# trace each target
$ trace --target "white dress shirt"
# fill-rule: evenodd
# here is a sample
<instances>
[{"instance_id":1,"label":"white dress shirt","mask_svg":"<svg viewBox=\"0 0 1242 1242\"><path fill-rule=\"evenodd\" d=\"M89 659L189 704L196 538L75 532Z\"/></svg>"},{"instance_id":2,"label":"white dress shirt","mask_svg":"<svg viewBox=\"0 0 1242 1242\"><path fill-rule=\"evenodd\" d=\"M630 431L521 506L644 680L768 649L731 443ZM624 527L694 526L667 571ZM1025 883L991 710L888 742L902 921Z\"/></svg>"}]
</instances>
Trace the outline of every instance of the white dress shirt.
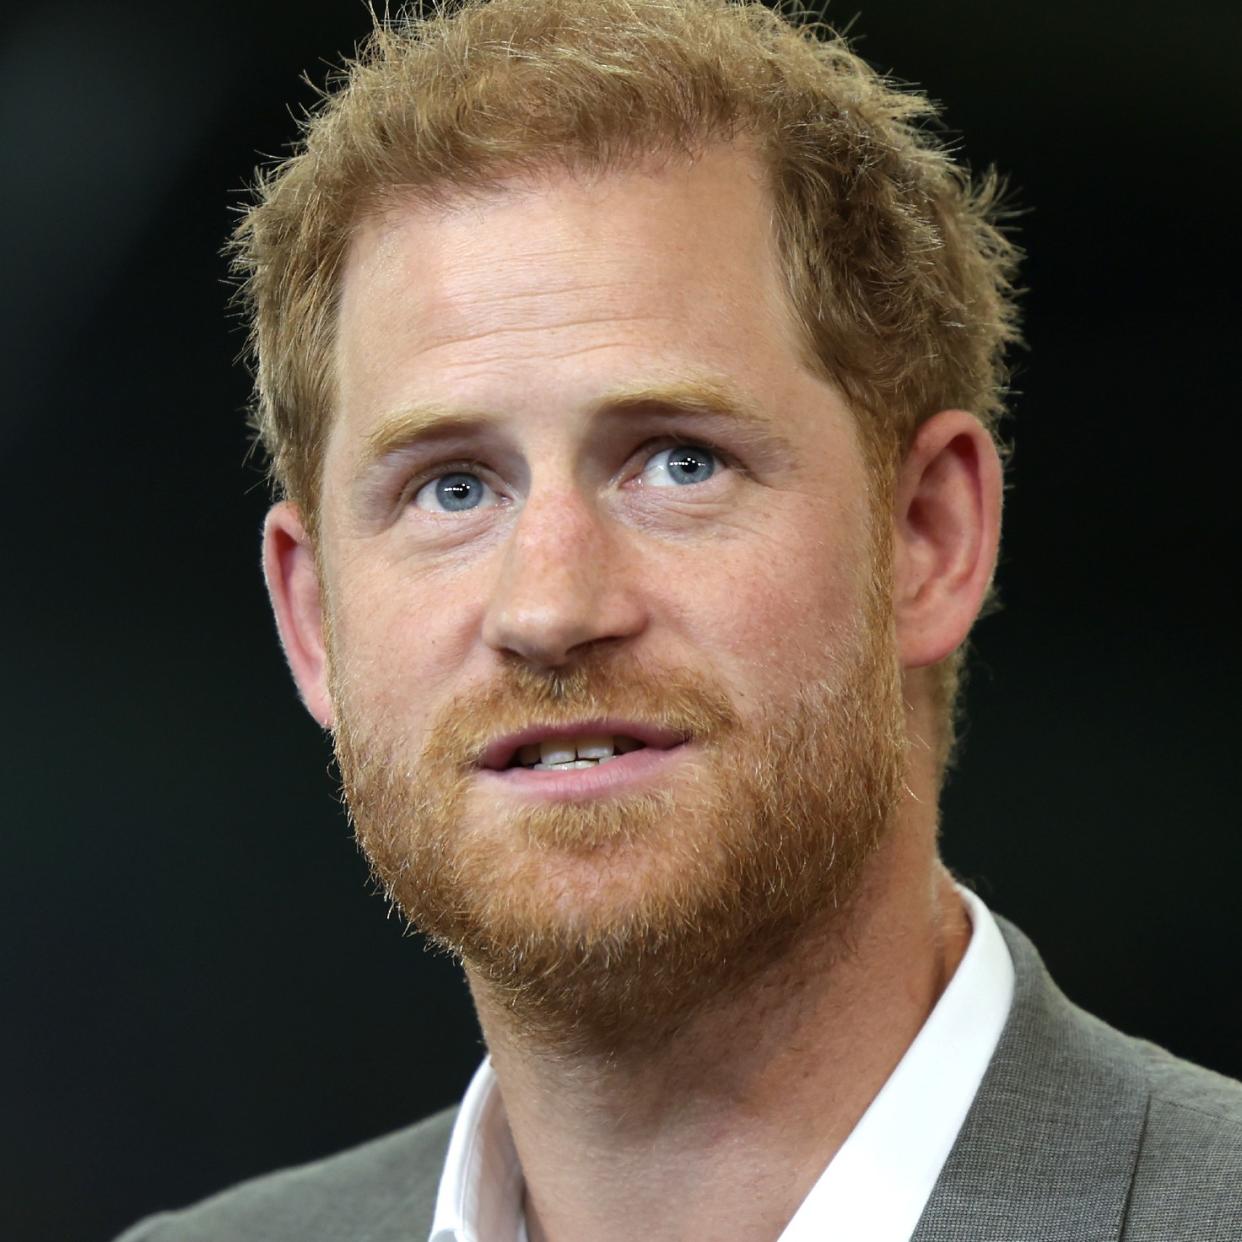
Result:
<instances>
[{"instance_id":1,"label":"white dress shirt","mask_svg":"<svg viewBox=\"0 0 1242 1242\"><path fill-rule=\"evenodd\" d=\"M781 1234L778 1242L820 1242L826 1235L861 1242L907 1242L924 1209L996 1047L1011 1004L1014 975L1011 957L992 915L977 896L961 888L972 925L971 939L959 966L913 1042ZM490 1060L484 1060L467 1090L453 1130L438 1195L430 1242L528 1242L523 1207L523 1176Z\"/></svg>"}]
</instances>

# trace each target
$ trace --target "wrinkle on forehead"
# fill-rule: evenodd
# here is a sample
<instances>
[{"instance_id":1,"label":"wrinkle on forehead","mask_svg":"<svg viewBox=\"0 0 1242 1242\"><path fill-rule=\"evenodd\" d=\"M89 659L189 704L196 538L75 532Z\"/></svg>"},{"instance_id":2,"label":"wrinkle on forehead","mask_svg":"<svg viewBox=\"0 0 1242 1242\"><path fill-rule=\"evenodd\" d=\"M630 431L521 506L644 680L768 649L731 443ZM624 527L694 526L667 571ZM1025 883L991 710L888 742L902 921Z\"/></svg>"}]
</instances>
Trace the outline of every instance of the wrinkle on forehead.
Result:
<instances>
[{"instance_id":1,"label":"wrinkle on forehead","mask_svg":"<svg viewBox=\"0 0 1242 1242\"><path fill-rule=\"evenodd\" d=\"M507 384L515 397L537 388L565 396L571 386L620 383L664 365L675 375L695 363L731 372L757 392L782 385L785 367L801 369L798 333L787 300L768 201L755 164L740 159L736 150L721 147L694 165L619 172L586 184L570 179L517 182L485 198L437 209L408 194L360 223L344 270L336 345L339 415L362 423L420 399L420 389L463 386L471 399L492 399Z\"/></svg>"},{"instance_id":2,"label":"wrinkle on forehead","mask_svg":"<svg viewBox=\"0 0 1242 1242\"><path fill-rule=\"evenodd\" d=\"M354 276L369 282L398 273L425 291L426 314L440 317L447 308L439 303L469 301L482 310L517 307L549 297L593 295L605 303L611 288L621 289L655 250L674 264L664 289L675 296L674 277L684 275L685 297L710 287L715 298L728 303L738 277L748 278L751 294L761 291L760 304L748 303L750 317L788 316L773 223L773 208L760 163L745 144L713 147L694 163L667 159L587 179L563 171L505 179L494 191L433 207L413 193L392 200L358 223L346 268L346 298ZM697 236L705 227L723 240L731 280L698 264ZM411 221L424 223L436 236L435 246L424 250L408 245ZM490 235L486 249L479 249L479 228L486 223ZM521 227L497 230L509 215Z\"/></svg>"}]
</instances>

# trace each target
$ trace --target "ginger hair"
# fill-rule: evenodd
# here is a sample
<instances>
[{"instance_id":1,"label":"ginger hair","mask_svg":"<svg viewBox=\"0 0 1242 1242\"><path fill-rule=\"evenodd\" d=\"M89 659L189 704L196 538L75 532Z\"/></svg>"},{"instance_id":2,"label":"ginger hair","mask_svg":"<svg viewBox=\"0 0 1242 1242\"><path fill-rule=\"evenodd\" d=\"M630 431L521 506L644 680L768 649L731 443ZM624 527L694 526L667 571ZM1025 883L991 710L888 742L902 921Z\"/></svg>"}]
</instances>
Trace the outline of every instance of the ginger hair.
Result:
<instances>
[{"instance_id":1,"label":"ginger hair","mask_svg":"<svg viewBox=\"0 0 1242 1242\"><path fill-rule=\"evenodd\" d=\"M838 387L854 412L880 493L886 496L902 453L922 421L944 408L973 412L997 439L1006 391L1005 347L1018 339L1013 283L1018 251L998 226L1000 194L994 173L975 182L930 127L938 111L928 99L877 74L824 24L749 0L437 0L432 11L377 19L371 37L330 81L290 157L262 172L229 247L249 323L255 382L252 422L278 492L298 505L312 539L317 538L322 459L334 408L334 336L342 265L358 220L398 196L442 204L495 190L504 177L565 172L604 176L661 155L693 157L710 143L747 139L766 177L784 283L806 366ZM951 758L963 651L936 664L928 683L943 726L936 748L942 769Z\"/></svg>"}]
</instances>

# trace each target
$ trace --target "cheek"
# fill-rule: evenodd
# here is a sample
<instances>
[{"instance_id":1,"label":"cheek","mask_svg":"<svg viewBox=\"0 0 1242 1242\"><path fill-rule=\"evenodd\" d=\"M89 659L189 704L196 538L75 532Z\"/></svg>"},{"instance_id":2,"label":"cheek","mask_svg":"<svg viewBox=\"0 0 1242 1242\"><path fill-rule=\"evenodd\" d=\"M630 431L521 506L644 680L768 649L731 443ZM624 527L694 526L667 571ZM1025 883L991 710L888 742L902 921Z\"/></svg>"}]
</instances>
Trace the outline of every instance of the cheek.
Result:
<instances>
[{"instance_id":1,"label":"cheek","mask_svg":"<svg viewBox=\"0 0 1242 1242\"><path fill-rule=\"evenodd\" d=\"M720 674L768 694L786 679L790 690L804 679L807 668L821 667L853 637L863 603L868 568L857 550L858 539L838 525L836 537L823 537L823 526L797 524L775 531L762 541L724 545L699 558L696 573L666 573L664 593L669 613L692 649L711 662Z\"/></svg>"},{"instance_id":2,"label":"cheek","mask_svg":"<svg viewBox=\"0 0 1242 1242\"><path fill-rule=\"evenodd\" d=\"M336 596L342 603L333 613L333 654L342 676L348 678L355 694L364 698L368 709L392 719L413 723L461 677L461 662L469 650L475 607L461 583L453 584L383 566L354 565L341 575Z\"/></svg>"}]
</instances>

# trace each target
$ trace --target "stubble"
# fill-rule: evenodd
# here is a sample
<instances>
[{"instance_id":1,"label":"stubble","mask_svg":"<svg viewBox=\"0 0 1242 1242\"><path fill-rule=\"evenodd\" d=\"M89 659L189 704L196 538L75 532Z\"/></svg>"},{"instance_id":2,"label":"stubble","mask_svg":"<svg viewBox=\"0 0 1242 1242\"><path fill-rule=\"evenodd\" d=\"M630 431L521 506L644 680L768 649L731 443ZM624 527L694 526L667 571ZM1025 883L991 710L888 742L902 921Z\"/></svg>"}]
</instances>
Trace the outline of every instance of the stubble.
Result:
<instances>
[{"instance_id":1,"label":"stubble","mask_svg":"<svg viewBox=\"0 0 1242 1242\"><path fill-rule=\"evenodd\" d=\"M812 925L840 938L864 868L892 821L902 784L905 737L886 578L876 575L854 630L793 694L758 720L743 720L706 669L653 669L615 652L592 652L568 670L540 671L515 660L505 662L494 684L448 703L429 724L422 747L413 747L398 722L373 718L345 660L332 659L336 758L357 839L386 895L411 924L464 963L472 979L525 1035L561 1049L614 1055L658 1044L697 1010L726 998L781 955ZM481 752L495 737L532 724L551 726L607 717L640 720L691 739L675 780L638 794L556 804L484 803L477 788Z\"/></svg>"}]
</instances>

